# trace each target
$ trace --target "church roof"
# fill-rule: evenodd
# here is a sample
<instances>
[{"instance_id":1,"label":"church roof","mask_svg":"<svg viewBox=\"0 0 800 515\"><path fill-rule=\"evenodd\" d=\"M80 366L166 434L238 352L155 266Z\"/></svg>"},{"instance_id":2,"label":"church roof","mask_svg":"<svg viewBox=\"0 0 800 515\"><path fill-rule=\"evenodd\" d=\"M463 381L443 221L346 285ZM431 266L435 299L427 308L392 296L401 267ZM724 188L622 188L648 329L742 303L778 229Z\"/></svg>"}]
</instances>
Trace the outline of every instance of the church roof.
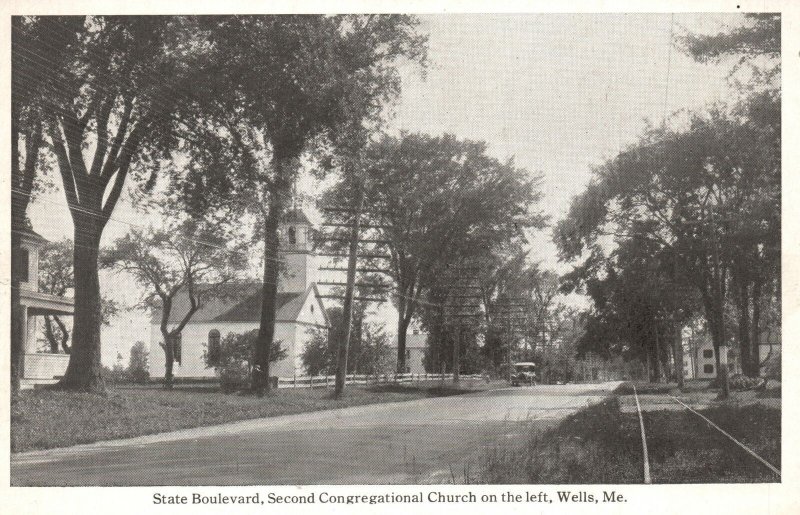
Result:
<instances>
[{"instance_id":1,"label":"church roof","mask_svg":"<svg viewBox=\"0 0 800 515\"><path fill-rule=\"evenodd\" d=\"M283 222L288 223L301 224L312 225L310 221L302 209L296 208L290 210L285 214Z\"/></svg>"},{"instance_id":2,"label":"church roof","mask_svg":"<svg viewBox=\"0 0 800 515\"><path fill-rule=\"evenodd\" d=\"M227 284L219 287L218 294L204 300L201 306L191 319L189 323L216 322L256 322L260 321L261 303L261 283L244 283L242 284ZM306 292L278 292L276 300L276 321L295 321L306 297ZM170 324L178 324L190 308L189 298L187 292L179 292L174 298L169 320ZM156 324L160 323L161 315L161 308L155 308L152 314L152 323ZM209 285L200 285L201 289L208 289Z\"/></svg>"}]
</instances>

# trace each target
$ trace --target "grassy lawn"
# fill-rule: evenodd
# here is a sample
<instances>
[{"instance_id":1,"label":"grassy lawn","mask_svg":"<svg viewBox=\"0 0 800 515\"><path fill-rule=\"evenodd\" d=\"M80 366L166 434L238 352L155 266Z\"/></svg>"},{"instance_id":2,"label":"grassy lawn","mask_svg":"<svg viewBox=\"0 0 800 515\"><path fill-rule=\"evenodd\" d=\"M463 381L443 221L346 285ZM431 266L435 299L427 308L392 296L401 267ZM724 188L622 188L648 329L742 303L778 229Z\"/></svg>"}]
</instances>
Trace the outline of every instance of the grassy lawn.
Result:
<instances>
[{"instance_id":1,"label":"grassy lawn","mask_svg":"<svg viewBox=\"0 0 800 515\"><path fill-rule=\"evenodd\" d=\"M136 387L115 386L109 389L107 395L86 394L44 390L25 391L11 402L11 451L15 452L68 446L105 440L125 438L236 421L369 404L412 400L422 398L462 394L490 387L484 383L464 384L458 389L435 382L416 385L384 385L365 387L348 386L344 398L337 400L331 397L332 389L281 389L262 399L248 394L221 394L216 387L180 385L171 391L166 391L155 385Z\"/></svg>"},{"instance_id":2,"label":"grassy lawn","mask_svg":"<svg viewBox=\"0 0 800 515\"><path fill-rule=\"evenodd\" d=\"M602 484L643 483L641 438L637 413L620 413L617 397L585 409L567 418L557 426L544 430L534 428L529 440L519 449L496 449L488 453L482 479L486 483ZM773 473L695 415L685 411L651 411L644 414L653 483L775 482L780 480ZM718 406L700 412L780 469L780 441L781 427L780 410L757 405L742 406Z\"/></svg>"}]
</instances>

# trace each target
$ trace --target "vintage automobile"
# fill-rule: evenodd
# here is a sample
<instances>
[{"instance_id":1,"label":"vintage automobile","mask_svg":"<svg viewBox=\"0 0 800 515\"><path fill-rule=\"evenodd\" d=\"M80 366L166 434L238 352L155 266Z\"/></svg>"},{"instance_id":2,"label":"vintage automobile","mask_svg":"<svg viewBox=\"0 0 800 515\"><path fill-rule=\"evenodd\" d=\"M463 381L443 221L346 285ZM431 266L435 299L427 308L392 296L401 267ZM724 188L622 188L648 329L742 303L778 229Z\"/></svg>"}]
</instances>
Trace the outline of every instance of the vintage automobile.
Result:
<instances>
[{"instance_id":1,"label":"vintage automobile","mask_svg":"<svg viewBox=\"0 0 800 515\"><path fill-rule=\"evenodd\" d=\"M536 383L536 364L532 362L518 362L513 364L513 368L511 378L511 382L512 386L528 385L533 387Z\"/></svg>"}]
</instances>

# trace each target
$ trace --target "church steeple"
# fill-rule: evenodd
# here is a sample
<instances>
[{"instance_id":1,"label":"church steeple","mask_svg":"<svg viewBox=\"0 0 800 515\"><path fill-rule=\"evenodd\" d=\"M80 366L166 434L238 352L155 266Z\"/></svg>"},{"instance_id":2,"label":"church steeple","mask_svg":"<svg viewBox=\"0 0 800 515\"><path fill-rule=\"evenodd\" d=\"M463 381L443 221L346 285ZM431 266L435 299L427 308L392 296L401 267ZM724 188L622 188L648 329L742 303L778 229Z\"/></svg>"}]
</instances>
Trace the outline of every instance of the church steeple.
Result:
<instances>
[{"instance_id":1,"label":"church steeple","mask_svg":"<svg viewBox=\"0 0 800 515\"><path fill-rule=\"evenodd\" d=\"M278 289L284 292L304 292L316 281L317 271L316 257L313 251L313 227L310 221L301 208L293 207L286 214L279 228L279 254L281 255L284 267L279 280Z\"/></svg>"}]
</instances>

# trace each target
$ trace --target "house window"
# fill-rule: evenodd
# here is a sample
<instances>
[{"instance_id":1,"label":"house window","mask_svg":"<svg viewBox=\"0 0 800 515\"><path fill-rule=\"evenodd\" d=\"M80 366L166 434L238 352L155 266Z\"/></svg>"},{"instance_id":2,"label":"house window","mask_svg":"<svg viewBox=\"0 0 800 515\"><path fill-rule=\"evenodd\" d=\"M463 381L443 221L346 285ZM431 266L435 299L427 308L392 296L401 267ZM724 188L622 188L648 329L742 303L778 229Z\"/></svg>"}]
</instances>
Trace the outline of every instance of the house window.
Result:
<instances>
[{"instance_id":1,"label":"house window","mask_svg":"<svg viewBox=\"0 0 800 515\"><path fill-rule=\"evenodd\" d=\"M209 364L214 365L218 365L221 357L221 348L220 333L217 329L212 329L208 334L208 358Z\"/></svg>"},{"instance_id":2,"label":"house window","mask_svg":"<svg viewBox=\"0 0 800 515\"><path fill-rule=\"evenodd\" d=\"M704 350L703 353L703 358L713 358L713 350L709 350L711 349L707 350Z\"/></svg>"},{"instance_id":3,"label":"house window","mask_svg":"<svg viewBox=\"0 0 800 515\"><path fill-rule=\"evenodd\" d=\"M29 249L19 248L12 258L12 273L14 278L22 282L29 282Z\"/></svg>"},{"instance_id":4,"label":"house window","mask_svg":"<svg viewBox=\"0 0 800 515\"><path fill-rule=\"evenodd\" d=\"M288 230L288 241L291 245L296 243L296 231L295 227L291 226Z\"/></svg>"},{"instance_id":5,"label":"house window","mask_svg":"<svg viewBox=\"0 0 800 515\"><path fill-rule=\"evenodd\" d=\"M715 373L714 372L714 365L709 364L705 364L703 368L704 373L709 374Z\"/></svg>"}]
</instances>

